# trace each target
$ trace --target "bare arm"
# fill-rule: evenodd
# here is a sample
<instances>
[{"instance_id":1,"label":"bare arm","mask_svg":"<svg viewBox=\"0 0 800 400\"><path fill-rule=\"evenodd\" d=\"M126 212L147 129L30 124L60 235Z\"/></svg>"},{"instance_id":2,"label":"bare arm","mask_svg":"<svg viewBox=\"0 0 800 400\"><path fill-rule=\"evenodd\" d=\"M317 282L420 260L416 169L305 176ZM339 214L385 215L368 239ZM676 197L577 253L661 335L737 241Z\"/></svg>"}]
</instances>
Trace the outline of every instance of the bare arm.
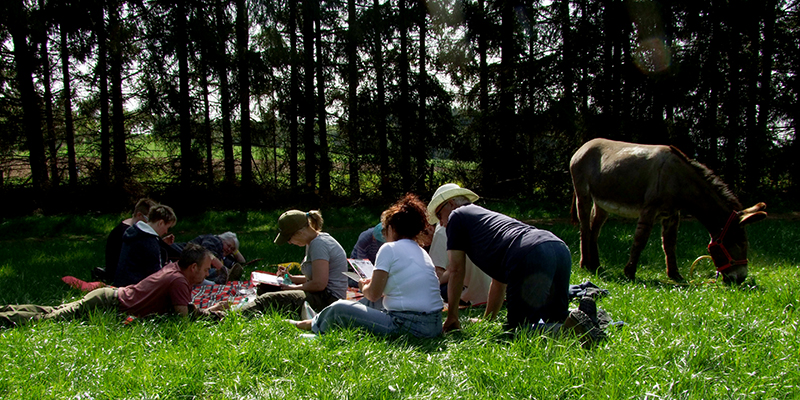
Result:
<instances>
[{"instance_id":1,"label":"bare arm","mask_svg":"<svg viewBox=\"0 0 800 400\"><path fill-rule=\"evenodd\" d=\"M443 326L444 331L460 329L459 314L459 305L464 283L466 258L465 252L458 250L448 250L448 271L450 274L448 286L448 314Z\"/></svg>"},{"instance_id":2,"label":"bare arm","mask_svg":"<svg viewBox=\"0 0 800 400\"><path fill-rule=\"evenodd\" d=\"M496 317L502 305L505 296L506 284L500 282L494 279L492 279L489 290L484 318L490 321Z\"/></svg>"},{"instance_id":3,"label":"bare arm","mask_svg":"<svg viewBox=\"0 0 800 400\"><path fill-rule=\"evenodd\" d=\"M174 305L174 311L180 315L185 317L189 315L188 306L186 305Z\"/></svg>"},{"instance_id":4,"label":"bare arm","mask_svg":"<svg viewBox=\"0 0 800 400\"><path fill-rule=\"evenodd\" d=\"M435 267L435 271L439 281L439 285L447 283L449 279L449 272L445 269L439 266Z\"/></svg>"},{"instance_id":5,"label":"bare arm","mask_svg":"<svg viewBox=\"0 0 800 400\"><path fill-rule=\"evenodd\" d=\"M247 261L246 260L240 251L236 250L235 252L230 255L238 262L243 264Z\"/></svg>"},{"instance_id":6,"label":"bare arm","mask_svg":"<svg viewBox=\"0 0 800 400\"><path fill-rule=\"evenodd\" d=\"M212 306L205 309L193 309L194 313L193 317L198 317L209 316L213 314L217 316L224 316L224 313L220 314L216 314L224 311L228 309L230 305L227 301L223 301L217 303ZM186 317L189 316L189 309L188 305L173 305L175 312L182 316Z\"/></svg>"},{"instance_id":7,"label":"bare arm","mask_svg":"<svg viewBox=\"0 0 800 400\"><path fill-rule=\"evenodd\" d=\"M329 264L328 260L314 260L312 263L312 279L308 280L306 276L302 275L289 275L294 285L281 285L282 290L303 290L309 292L320 292L327 288L329 276Z\"/></svg>"},{"instance_id":8,"label":"bare arm","mask_svg":"<svg viewBox=\"0 0 800 400\"><path fill-rule=\"evenodd\" d=\"M373 273L372 278L366 279L360 281L361 291L367 299L374 302L379 300L383 295L387 280L388 280L388 272L386 271L376 269Z\"/></svg>"}]
</instances>

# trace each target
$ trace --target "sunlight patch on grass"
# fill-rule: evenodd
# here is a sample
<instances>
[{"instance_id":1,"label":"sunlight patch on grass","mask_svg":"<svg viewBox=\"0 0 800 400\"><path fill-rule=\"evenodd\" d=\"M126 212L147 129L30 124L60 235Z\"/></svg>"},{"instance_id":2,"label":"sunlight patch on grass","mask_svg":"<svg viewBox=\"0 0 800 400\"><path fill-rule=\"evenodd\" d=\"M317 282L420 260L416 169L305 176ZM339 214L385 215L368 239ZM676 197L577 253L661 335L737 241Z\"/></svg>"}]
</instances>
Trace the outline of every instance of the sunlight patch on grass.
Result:
<instances>
[{"instance_id":1,"label":"sunlight patch on grass","mask_svg":"<svg viewBox=\"0 0 800 400\"><path fill-rule=\"evenodd\" d=\"M6 264L0 265L0 278L10 278L18 276L16 270L8 263L4 263Z\"/></svg>"}]
</instances>

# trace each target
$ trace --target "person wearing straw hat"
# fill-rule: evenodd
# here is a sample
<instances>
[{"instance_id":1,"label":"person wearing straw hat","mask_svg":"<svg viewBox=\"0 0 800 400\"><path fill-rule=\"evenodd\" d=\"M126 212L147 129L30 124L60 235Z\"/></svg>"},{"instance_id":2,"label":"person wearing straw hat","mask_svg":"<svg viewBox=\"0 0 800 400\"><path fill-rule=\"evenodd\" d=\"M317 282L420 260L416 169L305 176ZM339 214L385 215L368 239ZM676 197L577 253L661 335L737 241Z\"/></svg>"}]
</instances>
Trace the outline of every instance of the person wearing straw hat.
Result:
<instances>
[{"instance_id":1,"label":"person wearing straw hat","mask_svg":"<svg viewBox=\"0 0 800 400\"><path fill-rule=\"evenodd\" d=\"M484 318L493 319L501 309L504 293L507 303L507 320L505 328L511 330L526 327L539 328L542 320L546 329L560 330L561 326L572 328L580 335L591 334L591 338L600 337L599 327L582 311L576 310L571 313L568 309L569 297L568 289L571 272L571 254L565 243L551 232L537 228L507 216L473 204L480 197L469 189L450 183L437 188L428 206L429 222L433 224L438 222L446 229L450 276L448 288L448 314L442 328L446 331L460 328L458 308L464 281L466 256L470 258L479 268L492 278Z\"/></svg>"},{"instance_id":2,"label":"person wearing straw hat","mask_svg":"<svg viewBox=\"0 0 800 400\"><path fill-rule=\"evenodd\" d=\"M300 313L306 302L313 310L318 312L335 301L346 298L347 278L342 272L347 271L348 265L345 252L341 245L328 233L322 232L323 220L321 213L317 210L306 212L298 210L291 210L282 214L278 221L279 233L273 242L279 245L288 243L305 248L305 256L301 264L302 275L290 275L283 266L276 271L278 276L288 275L292 284L283 284L280 291L264 293L240 309L243 314L253 314L273 308Z\"/></svg>"}]
</instances>

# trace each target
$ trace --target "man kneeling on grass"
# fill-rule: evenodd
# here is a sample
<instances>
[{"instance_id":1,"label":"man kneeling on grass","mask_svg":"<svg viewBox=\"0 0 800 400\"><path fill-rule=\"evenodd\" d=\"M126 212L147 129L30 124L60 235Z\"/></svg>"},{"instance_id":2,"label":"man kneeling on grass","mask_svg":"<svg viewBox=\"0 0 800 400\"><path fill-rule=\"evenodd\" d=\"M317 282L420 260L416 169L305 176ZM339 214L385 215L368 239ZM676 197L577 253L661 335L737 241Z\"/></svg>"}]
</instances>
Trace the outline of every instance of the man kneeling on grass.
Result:
<instances>
[{"instance_id":1,"label":"man kneeling on grass","mask_svg":"<svg viewBox=\"0 0 800 400\"><path fill-rule=\"evenodd\" d=\"M55 319L72 319L86 314L94 310L113 310L137 317L141 317L154 314L165 314L176 313L183 316L189 316L191 306L193 315L207 316L211 315L218 316L229 306L224 301L206 309L195 310L192 304L191 290L192 286L200 283L207 277L213 256L208 250L197 244L188 244L182 253L179 261L168 265L136 284L119 288L104 287L91 291L80 300L54 307L34 305L9 305L0 307L0 324L4 326L15 326L32 320Z\"/></svg>"}]
</instances>

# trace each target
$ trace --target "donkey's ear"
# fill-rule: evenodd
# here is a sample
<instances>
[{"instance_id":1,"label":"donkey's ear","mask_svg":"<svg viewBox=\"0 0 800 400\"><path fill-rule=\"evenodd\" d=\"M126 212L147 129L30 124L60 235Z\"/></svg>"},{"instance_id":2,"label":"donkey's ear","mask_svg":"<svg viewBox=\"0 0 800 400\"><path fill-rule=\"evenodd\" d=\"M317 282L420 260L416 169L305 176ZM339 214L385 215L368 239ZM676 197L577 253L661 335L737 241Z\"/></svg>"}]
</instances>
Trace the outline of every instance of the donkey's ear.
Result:
<instances>
[{"instance_id":1,"label":"donkey's ear","mask_svg":"<svg viewBox=\"0 0 800 400\"><path fill-rule=\"evenodd\" d=\"M767 216L767 213L763 211L757 211L757 212L742 214L739 218L739 226L743 226L764 220Z\"/></svg>"},{"instance_id":2,"label":"donkey's ear","mask_svg":"<svg viewBox=\"0 0 800 400\"><path fill-rule=\"evenodd\" d=\"M740 215L744 215L759 212L757 211L762 211L766 209L766 205L763 201L749 208L740 211Z\"/></svg>"}]
</instances>

